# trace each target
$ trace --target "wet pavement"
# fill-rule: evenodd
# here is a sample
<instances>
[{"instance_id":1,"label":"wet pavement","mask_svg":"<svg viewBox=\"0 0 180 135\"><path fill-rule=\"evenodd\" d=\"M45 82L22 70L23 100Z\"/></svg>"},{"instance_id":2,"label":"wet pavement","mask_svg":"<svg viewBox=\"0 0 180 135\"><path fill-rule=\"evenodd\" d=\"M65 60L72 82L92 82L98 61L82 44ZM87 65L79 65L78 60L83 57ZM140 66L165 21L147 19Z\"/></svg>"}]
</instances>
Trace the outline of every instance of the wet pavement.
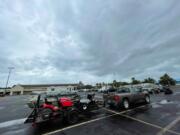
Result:
<instances>
[{"instance_id":1,"label":"wet pavement","mask_svg":"<svg viewBox=\"0 0 180 135\"><path fill-rule=\"evenodd\" d=\"M116 135L120 135L118 134L125 135L180 135L180 120L178 120L180 116L180 90L176 90L176 92L172 95L164 95L163 93L151 96L151 104L149 105L140 104L135 106L127 111L122 110L122 114L121 111L102 108L99 110L94 112L88 117L81 117L79 123L74 125L68 125L64 123L57 122L51 123L46 123L39 126L34 127L30 124L23 124L24 120L32 110L27 107L26 103L28 100L28 96L18 96L0 97L0 135L14 135L18 134L25 135L34 135L45 134L49 135L53 134L62 135L85 135L83 134L90 135L110 135L108 134ZM97 94L99 99L102 94Z\"/></svg>"}]
</instances>

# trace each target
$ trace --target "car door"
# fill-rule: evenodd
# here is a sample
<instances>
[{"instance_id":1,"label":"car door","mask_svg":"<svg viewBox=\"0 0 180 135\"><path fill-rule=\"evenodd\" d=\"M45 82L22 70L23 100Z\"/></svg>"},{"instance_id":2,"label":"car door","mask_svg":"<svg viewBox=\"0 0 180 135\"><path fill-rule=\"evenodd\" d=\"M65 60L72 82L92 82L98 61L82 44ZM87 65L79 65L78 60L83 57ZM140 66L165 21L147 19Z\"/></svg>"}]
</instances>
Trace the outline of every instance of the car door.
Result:
<instances>
[{"instance_id":1,"label":"car door","mask_svg":"<svg viewBox=\"0 0 180 135\"><path fill-rule=\"evenodd\" d=\"M144 95L141 90L142 89L132 88L133 98L134 102L137 102L143 99Z\"/></svg>"}]
</instances>

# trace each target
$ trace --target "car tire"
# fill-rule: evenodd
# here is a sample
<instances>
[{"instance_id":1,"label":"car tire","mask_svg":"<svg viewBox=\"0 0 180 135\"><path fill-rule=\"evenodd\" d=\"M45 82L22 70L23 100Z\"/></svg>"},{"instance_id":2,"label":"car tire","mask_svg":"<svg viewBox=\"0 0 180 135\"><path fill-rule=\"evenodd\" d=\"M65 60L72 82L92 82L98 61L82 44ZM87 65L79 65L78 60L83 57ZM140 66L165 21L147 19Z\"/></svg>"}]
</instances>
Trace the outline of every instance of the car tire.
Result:
<instances>
[{"instance_id":1,"label":"car tire","mask_svg":"<svg viewBox=\"0 0 180 135\"><path fill-rule=\"evenodd\" d=\"M145 98L145 103L148 104L150 103L150 96L146 95Z\"/></svg>"},{"instance_id":2,"label":"car tire","mask_svg":"<svg viewBox=\"0 0 180 135\"><path fill-rule=\"evenodd\" d=\"M123 99L122 104L123 109L129 109L130 108L130 104L128 99Z\"/></svg>"},{"instance_id":3,"label":"car tire","mask_svg":"<svg viewBox=\"0 0 180 135\"><path fill-rule=\"evenodd\" d=\"M88 109L88 104L83 104L82 106L82 110L85 111L89 110Z\"/></svg>"}]
</instances>

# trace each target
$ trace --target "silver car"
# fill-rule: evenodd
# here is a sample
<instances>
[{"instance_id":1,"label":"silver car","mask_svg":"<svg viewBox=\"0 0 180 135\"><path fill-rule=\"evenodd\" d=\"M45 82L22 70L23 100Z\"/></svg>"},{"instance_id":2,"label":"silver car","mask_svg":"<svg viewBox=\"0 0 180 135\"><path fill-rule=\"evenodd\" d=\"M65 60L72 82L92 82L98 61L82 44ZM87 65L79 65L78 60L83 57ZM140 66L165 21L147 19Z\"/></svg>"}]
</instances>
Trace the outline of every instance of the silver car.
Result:
<instances>
[{"instance_id":1,"label":"silver car","mask_svg":"<svg viewBox=\"0 0 180 135\"><path fill-rule=\"evenodd\" d=\"M103 95L104 101L104 105L106 106L107 104L111 107L121 108L128 109L130 108L130 104L131 105L138 102L144 102L148 104L150 103L150 97L148 92L144 91L140 90L142 89L134 88L130 88L122 87L124 88L120 88L116 90L116 92L105 94Z\"/></svg>"}]
</instances>

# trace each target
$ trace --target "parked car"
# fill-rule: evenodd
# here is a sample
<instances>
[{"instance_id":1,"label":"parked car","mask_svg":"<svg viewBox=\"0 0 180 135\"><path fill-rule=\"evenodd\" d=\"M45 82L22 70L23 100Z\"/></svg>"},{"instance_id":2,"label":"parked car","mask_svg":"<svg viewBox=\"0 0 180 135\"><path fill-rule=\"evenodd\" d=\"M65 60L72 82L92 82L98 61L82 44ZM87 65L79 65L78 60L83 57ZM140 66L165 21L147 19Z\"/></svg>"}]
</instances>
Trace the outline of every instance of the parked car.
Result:
<instances>
[{"instance_id":1,"label":"parked car","mask_svg":"<svg viewBox=\"0 0 180 135\"><path fill-rule=\"evenodd\" d=\"M131 105L138 102L145 102L149 104L150 102L150 97L148 92L146 91L142 91L141 89L133 88L128 88L124 87L119 89L114 93L111 93L107 95L105 95L103 96L105 104L104 102L105 107L107 105L109 105L111 107L121 108L128 109L130 108L130 104Z\"/></svg>"},{"instance_id":2,"label":"parked car","mask_svg":"<svg viewBox=\"0 0 180 135\"><path fill-rule=\"evenodd\" d=\"M159 94L160 93L160 89L157 87L158 88L154 88L153 91L154 94Z\"/></svg>"},{"instance_id":3,"label":"parked car","mask_svg":"<svg viewBox=\"0 0 180 135\"><path fill-rule=\"evenodd\" d=\"M158 88L160 92L164 92L164 87L162 85L158 85Z\"/></svg>"},{"instance_id":4,"label":"parked car","mask_svg":"<svg viewBox=\"0 0 180 135\"><path fill-rule=\"evenodd\" d=\"M173 91L168 87L164 87L164 94L173 94Z\"/></svg>"},{"instance_id":5,"label":"parked car","mask_svg":"<svg viewBox=\"0 0 180 135\"><path fill-rule=\"evenodd\" d=\"M104 104L108 102L107 101L110 96L115 94L117 90L118 89L110 88L105 91L103 93L104 106L106 105Z\"/></svg>"},{"instance_id":6,"label":"parked car","mask_svg":"<svg viewBox=\"0 0 180 135\"><path fill-rule=\"evenodd\" d=\"M0 92L0 97L2 97L6 95L2 92Z\"/></svg>"},{"instance_id":7,"label":"parked car","mask_svg":"<svg viewBox=\"0 0 180 135\"><path fill-rule=\"evenodd\" d=\"M145 87L147 88L142 88L143 91L147 91L149 94L156 94L160 93L160 90L157 88Z\"/></svg>"},{"instance_id":8,"label":"parked car","mask_svg":"<svg viewBox=\"0 0 180 135\"><path fill-rule=\"evenodd\" d=\"M149 94L153 94L153 89L151 88L145 87L147 88L142 88L142 90L148 92Z\"/></svg>"},{"instance_id":9,"label":"parked car","mask_svg":"<svg viewBox=\"0 0 180 135\"><path fill-rule=\"evenodd\" d=\"M5 91L0 89L0 97L1 97L5 96Z\"/></svg>"}]
</instances>

